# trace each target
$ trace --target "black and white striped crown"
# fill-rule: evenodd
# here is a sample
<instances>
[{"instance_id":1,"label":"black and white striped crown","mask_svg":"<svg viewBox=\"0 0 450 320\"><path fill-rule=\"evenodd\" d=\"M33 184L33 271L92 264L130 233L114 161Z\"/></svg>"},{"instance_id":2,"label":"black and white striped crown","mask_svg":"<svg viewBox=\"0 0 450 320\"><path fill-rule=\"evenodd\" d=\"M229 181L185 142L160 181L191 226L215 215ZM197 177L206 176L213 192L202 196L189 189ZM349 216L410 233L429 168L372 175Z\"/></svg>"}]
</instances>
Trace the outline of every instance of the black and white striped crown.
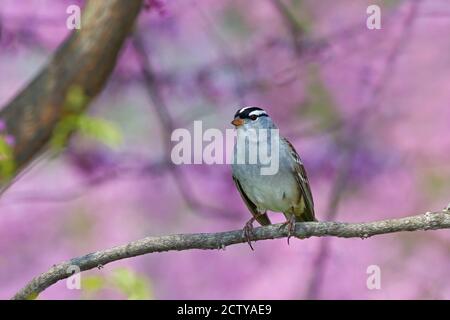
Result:
<instances>
[{"instance_id":1,"label":"black and white striped crown","mask_svg":"<svg viewBox=\"0 0 450 320\"><path fill-rule=\"evenodd\" d=\"M242 108L237 111L234 117L236 118L238 117L242 119L249 118L253 116L258 116L256 117L264 116L268 116L268 114L263 109L256 107L247 106Z\"/></svg>"}]
</instances>

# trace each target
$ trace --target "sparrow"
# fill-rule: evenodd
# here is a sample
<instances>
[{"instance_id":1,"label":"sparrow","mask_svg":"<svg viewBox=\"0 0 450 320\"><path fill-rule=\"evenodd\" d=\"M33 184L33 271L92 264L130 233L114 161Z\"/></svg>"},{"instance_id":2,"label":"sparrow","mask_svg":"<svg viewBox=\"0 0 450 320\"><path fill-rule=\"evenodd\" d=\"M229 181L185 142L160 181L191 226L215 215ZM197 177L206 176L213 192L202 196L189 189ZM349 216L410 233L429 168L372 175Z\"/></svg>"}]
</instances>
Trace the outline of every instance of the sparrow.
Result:
<instances>
[{"instance_id":1,"label":"sparrow","mask_svg":"<svg viewBox=\"0 0 450 320\"><path fill-rule=\"evenodd\" d=\"M236 113L232 122L237 131L237 136L233 151L232 176L235 184L242 198L252 215L251 219L246 223L243 231L252 250L250 235L253 231L253 224L255 220L262 226L272 224L266 211L283 212L287 222L283 225L288 227L288 244L296 222L317 221L315 217L313 199L307 175L301 159L292 144L285 138L278 135L278 130L274 131L270 129L278 129L267 112L260 108L247 106L239 109ZM257 161L249 162L249 151L263 148L269 152L276 152L273 141L278 142L278 169L276 173L267 175L261 174L261 168L268 166L258 156ZM275 138L279 140L272 140L270 134L260 135L261 129L267 132L276 132ZM240 155L246 161L237 161ZM248 135L253 129L256 135Z\"/></svg>"}]
</instances>

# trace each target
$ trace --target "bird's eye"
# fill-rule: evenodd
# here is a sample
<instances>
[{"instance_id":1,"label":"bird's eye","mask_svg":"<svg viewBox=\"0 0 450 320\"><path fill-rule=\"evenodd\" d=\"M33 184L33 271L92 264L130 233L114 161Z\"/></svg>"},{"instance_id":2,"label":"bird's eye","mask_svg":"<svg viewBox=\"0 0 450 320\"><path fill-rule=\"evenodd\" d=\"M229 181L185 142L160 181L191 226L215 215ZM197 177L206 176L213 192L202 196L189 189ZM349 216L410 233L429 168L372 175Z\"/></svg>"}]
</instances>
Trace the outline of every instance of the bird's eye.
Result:
<instances>
[{"instance_id":1,"label":"bird's eye","mask_svg":"<svg viewBox=\"0 0 450 320\"><path fill-rule=\"evenodd\" d=\"M250 118L250 119L254 121L255 120L258 118L256 115L252 115L248 117Z\"/></svg>"}]
</instances>

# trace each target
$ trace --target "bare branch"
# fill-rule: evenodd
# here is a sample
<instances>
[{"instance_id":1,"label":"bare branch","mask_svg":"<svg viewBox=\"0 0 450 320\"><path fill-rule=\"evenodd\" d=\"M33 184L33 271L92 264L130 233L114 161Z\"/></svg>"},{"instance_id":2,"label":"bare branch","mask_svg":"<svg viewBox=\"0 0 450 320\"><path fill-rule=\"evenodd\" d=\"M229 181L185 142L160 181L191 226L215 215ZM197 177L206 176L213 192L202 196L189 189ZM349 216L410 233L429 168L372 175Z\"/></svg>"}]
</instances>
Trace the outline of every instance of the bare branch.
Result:
<instances>
[{"instance_id":1,"label":"bare branch","mask_svg":"<svg viewBox=\"0 0 450 320\"><path fill-rule=\"evenodd\" d=\"M63 262L53 266L50 270L36 277L32 280L13 297L13 299L27 299L34 298L43 291L60 280L70 277L73 266L78 266L80 270L84 271L103 266L111 262L150 253L172 251L178 251L194 249L223 249L228 246L248 242L241 229L227 232L211 233L183 234L155 237L148 237L123 245L92 253ZM297 223L295 229L294 236L303 239L311 237L323 237L332 236L344 238L366 238L376 235L405 231L433 230L450 228L450 212L444 210L436 212L402 218L363 223L321 222L315 222ZM280 224L255 228L252 241L283 238L287 237L287 230Z\"/></svg>"}]
</instances>

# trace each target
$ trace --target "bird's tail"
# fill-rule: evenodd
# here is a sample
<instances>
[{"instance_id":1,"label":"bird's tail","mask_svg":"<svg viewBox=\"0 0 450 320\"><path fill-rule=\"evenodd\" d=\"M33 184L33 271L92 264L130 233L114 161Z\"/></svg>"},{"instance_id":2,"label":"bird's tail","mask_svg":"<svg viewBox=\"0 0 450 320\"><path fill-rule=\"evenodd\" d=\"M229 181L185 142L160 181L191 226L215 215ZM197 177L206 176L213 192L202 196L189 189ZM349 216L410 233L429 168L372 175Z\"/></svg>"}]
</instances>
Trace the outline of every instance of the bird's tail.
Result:
<instances>
[{"instance_id":1,"label":"bird's tail","mask_svg":"<svg viewBox=\"0 0 450 320\"><path fill-rule=\"evenodd\" d=\"M267 214L268 213L263 213L265 214L261 214L256 217L255 218L259 224L263 226L270 225L271 223L271 222Z\"/></svg>"},{"instance_id":2,"label":"bird's tail","mask_svg":"<svg viewBox=\"0 0 450 320\"><path fill-rule=\"evenodd\" d=\"M304 209L304 210L300 212L295 212L294 210L295 220L297 222L314 222L318 221L315 217L314 211L307 208ZM288 218L291 213L287 214L288 213L285 213L286 219L289 220L289 218Z\"/></svg>"},{"instance_id":3,"label":"bird's tail","mask_svg":"<svg viewBox=\"0 0 450 320\"><path fill-rule=\"evenodd\" d=\"M314 221L318 221L315 217L314 211L305 209L300 216L296 215L296 221L303 222Z\"/></svg>"}]
</instances>

